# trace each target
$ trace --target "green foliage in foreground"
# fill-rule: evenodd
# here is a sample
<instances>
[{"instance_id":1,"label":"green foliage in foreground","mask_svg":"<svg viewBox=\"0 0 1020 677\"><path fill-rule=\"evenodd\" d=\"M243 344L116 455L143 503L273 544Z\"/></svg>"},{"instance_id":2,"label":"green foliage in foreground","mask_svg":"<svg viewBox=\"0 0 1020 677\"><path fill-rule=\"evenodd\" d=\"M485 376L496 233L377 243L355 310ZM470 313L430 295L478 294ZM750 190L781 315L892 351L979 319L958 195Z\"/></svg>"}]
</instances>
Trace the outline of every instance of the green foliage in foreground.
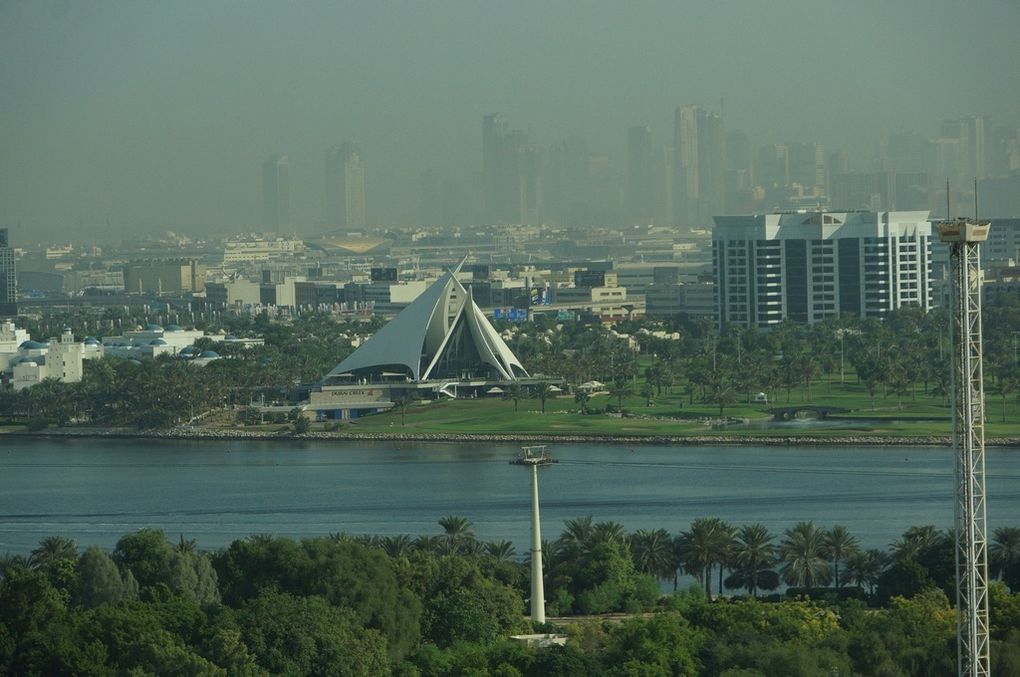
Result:
<instances>
[{"instance_id":1,"label":"green foliage in foreground","mask_svg":"<svg viewBox=\"0 0 1020 677\"><path fill-rule=\"evenodd\" d=\"M581 617L534 629L525 618L526 565L514 560L511 544L475 541L469 520L451 515L440 520L444 535L417 538L334 536L296 541L262 534L243 539L214 554L198 552L193 541L169 542L161 531L145 530L124 536L110 555L93 546L79 556L74 542L58 537L44 539L29 559L6 557L0 560L0 674L165 675L521 675L717 675L725 677L847 675L952 675L955 664L955 613L939 578L942 534L928 527L911 528L892 548L899 561L877 577L878 595L889 600L882 608L870 608L861 600L792 599L765 601L752 597L710 600L701 585L663 597L649 591L644 581L671 576L666 531L626 533L616 523L573 519L551 550L549 583L565 612L653 611L614 621ZM737 567L774 558L760 524L735 530L716 518L705 518L680 535L680 556L707 579L728 533L745 554L730 561ZM993 674L1020 675L1020 596L998 581L990 589ZM536 630L560 632L568 637L566 646L537 649L512 642L508 635ZM852 536L835 528L824 532L817 550L844 556L855 550ZM795 550L800 559L816 528L808 521L790 530L776 551ZM1013 565L1011 533L998 535L997 563L1008 568ZM861 561L845 568L853 579L865 576Z\"/></svg>"}]
</instances>

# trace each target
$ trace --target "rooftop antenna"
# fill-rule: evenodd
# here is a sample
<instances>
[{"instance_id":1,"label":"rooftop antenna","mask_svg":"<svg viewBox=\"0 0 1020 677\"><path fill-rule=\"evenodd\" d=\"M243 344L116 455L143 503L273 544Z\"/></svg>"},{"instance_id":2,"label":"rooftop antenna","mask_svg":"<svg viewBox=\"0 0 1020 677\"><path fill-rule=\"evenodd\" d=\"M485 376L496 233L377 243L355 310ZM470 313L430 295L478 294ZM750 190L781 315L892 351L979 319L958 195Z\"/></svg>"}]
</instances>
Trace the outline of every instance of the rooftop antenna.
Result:
<instances>
[{"instance_id":1,"label":"rooftop antenna","mask_svg":"<svg viewBox=\"0 0 1020 677\"><path fill-rule=\"evenodd\" d=\"M958 676L987 677L990 673L989 608L988 598L987 533L984 450L984 402L982 356L980 243L987 240L991 222L977 220L977 196L975 179L975 219L950 219L947 182L947 219L936 225L939 239L950 246L951 282L951 331L953 346L952 373L953 431L955 493L954 510Z\"/></svg>"},{"instance_id":2,"label":"rooftop antenna","mask_svg":"<svg viewBox=\"0 0 1020 677\"><path fill-rule=\"evenodd\" d=\"M541 542L537 471L540 466L546 466L556 462L546 451L546 445L523 446L519 455L509 462L510 464L530 467L531 471L532 526L531 571L531 620L535 623L545 623L543 568Z\"/></svg>"}]
</instances>

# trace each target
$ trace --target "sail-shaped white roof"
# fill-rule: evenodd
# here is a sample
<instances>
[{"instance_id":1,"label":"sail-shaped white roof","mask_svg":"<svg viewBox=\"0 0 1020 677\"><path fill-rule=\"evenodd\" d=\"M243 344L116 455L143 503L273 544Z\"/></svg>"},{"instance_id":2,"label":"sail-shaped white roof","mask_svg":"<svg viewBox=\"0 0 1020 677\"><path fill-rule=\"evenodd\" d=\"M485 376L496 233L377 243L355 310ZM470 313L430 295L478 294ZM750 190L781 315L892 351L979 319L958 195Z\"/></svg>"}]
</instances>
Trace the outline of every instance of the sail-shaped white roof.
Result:
<instances>
[{"instance_id":1,"label":"sail-shaped white roof","mask_svg":"<svg viewBox=\"0 0 1020 677\"><path fill-rule=\"evenodd\" d=\"M325 380L343 375L354 375L406 369L413 381L422 381L437 377L438 366L450 350L464 350L463 341L468 340L480 363L487 365L504 380L514 380L528 375L523 366L492 326L474 301L470 290L465 290L451 270L446 273L371 338L326 375Z\"/></svg>"}]
</instances>

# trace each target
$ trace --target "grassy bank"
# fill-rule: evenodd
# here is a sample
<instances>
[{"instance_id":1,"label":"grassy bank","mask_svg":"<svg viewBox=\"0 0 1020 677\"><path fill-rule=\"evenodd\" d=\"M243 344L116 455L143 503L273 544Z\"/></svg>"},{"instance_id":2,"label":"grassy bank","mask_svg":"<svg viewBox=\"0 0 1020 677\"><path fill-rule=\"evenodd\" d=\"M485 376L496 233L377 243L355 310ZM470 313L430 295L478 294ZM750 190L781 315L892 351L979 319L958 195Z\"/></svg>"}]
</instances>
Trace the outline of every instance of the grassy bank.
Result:
<instances>
[{"instance_id":1,"label":"grassy bank","mask_svg":"<svg viewBox=\"0 0 1020 677\"><path fill-rule=\"evenodd\" d=\"M608 408L620 409L620 399L603 394L593 396L587 404L588 413L583 413L571 395L546 399L544 413L539 399L523 399L516 403L503 399L449 400L408 406L404 412L397 410L360 419L349 426L350 431L413 434L501 434L645 436L807 437L832 439L856 436L885 437L926 437L951 434L951 412L943 397L926 394L921 386L904 397L872 395L850 378L843 384L819 379L808 388L797 388L777 393L777 401L766 405L746 402L747 395L723 408L724 417L748 419L748 425L718 425L720 406L699 401L699 395L676 391L655 396L649 401L633 393L622 398L623 416L606 414ZM773 407L830 406L843 410L825 427L813 425L769 427ZM986 434L990 438L1020 438L1020 406L1014 398L1006 401L1004 422L1002 401L988 396ZM642 383L639 379L633 386L634 393L640 392Z\"/></svg>"}]
</instances>

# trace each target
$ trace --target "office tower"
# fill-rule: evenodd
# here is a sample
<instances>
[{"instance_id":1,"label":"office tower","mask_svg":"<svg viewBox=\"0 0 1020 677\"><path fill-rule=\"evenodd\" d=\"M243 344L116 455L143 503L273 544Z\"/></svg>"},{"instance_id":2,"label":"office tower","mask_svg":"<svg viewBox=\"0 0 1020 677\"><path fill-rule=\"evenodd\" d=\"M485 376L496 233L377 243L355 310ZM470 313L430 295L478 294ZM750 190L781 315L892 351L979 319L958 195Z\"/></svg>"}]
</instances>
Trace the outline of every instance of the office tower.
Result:
<instances>
[{"instance_id":1,"label":"office tower","mask_svg":"<svg viewBox=\"0 0 1020 677\"><path fill-rule=\"evenodd\" d=\"M939 174L960 181L971 181L975 178L982 179L987 176L986 137L986 117L968 117L954 120L947 120L943 123L940 136L936 141L938 169Z\"/></svg>"},{"instance_id":2,"label":"office tower","mask_svg":"<svg viewBox=\"0 0 1020 677\"><path fill-rule=\"evenodd\" d=\"M654 200L656 184L654 179L652 133L649 126L635 126L628 129L627 160L627 182L626 207L628 222L632 225L636 224L645 225L653 222L655 213Z\"/></svg>"},{"instance_id":3,"label":"office tower","mask_svg":"<svg viewBox=\"0 0 1020 677\"><path fill-rule=\"evenodd\" d=\"M676 109L674 120L674 217L684 225L707 225L711 216L722 213L724 206L725 140L721 116L696 106L681 106Z\"/></svg>"},{"instance_id":4,"label":"office tower","mask_svg":"<svg viewBox=\"0 0 1020 677\"><path fill-rule=\"evenodd\" d=\"M328 225L353 230L363 229L366 224L366 207L364 169L362 165L362 155L360 145L350 142L345 142L339 146L327 150L325 163L326 185L326 216Z\"/></svg>"},{"instance_id":5,"label":"office tower","mask_svg":"<svg viewBox=\"0 0 1020 677\"><path fill-rule=\"evenodd\" d=\"M917 306L928 312L933 306L931 283L931 228L927 211L859 212L802 211L789 213L746 216L716 217L713 233L713 258L720 326L729 323L767 328L788 319L797 322L814 323L843 313L873 319L901 306Z\"/></svg>"},{"instance_id":6,"label":"office tower","mask_svg":"<svg viewBox=\"0 0 1020 677\"><path fill-rule=\"evenodd\" d=\"M483 152L483 215L486 222L495 223L504 221L507 212L504 187L506 170L505 150L507 129L507 124L501 114L495 113L483 116L482 132Z\"/></svg>"},{"instance_id":7,"label":"office tower","mask_svg":"<svg viewBox=\"0 0 1020 677\"><path fill-rule=\"evenodd\" d=\"M518 151L519 163L519 213L518 222L524 224L536 224L541 223L544 209L543 204L543 152L540 146L532 145L523 147Z\"/></svg>"},{"instance_id":8,"label":"office tower","mask_svg":"<svg viewBox=\"0 0 1020 677\"><path fill-rule=\"evenodd\" d=\"M754 211L754 194L752 190L754 186L750 142L746 132L737 130L726 133L726 154L724 184L725 204L728 211L737 213Z\"/></svg>"},{"instance_id":9,"label":"office tower","mask_svg":"<svg viewBox=\"0 0 1020 677\"><path fill-rule=\"evenodd\" d=\"M657 214L659 223L671 225L675 223L674 218L674 203L673 198L674 184L673 145L664 145L659 147L659 155L655 165L656 174L655 179L657 184L656 197Z\"/></svg>"},{"instance_id":10,"label":"office tower","mask_svg":"<svg viewBox=\"0 0 1020 677\"><path fill-rule=\"evenodd\" d=\"M763 147L759 150L754 172L756 185L769 189L774 187L787 186L790 182L789 154L787 144L771 144Z\"/></svg>"},{"instance_id":11,"label":"office tower","mask_svg":"<svg viewBox=\"0 0 1020 677\"><path fill-rule=\"evenodd\" d=\"M545 195L549 213L554 221L563 226L575 226L590 222L591 175L589 150L584 140L578 137L569 137L550 146Z\"/></svg>"},{"instance_id":12,"label":"office tower","mask_svg":"<svg viewBox=\"0 0 1020 677\"><path fill-rule=\"evenodd\" d=\"M806 188L825 185L825 153L823 144L809 142L794 142L786 144L789 182L799 184Z\"/></svg>"},{"instance_id":13,"label":"office tower","mask_svg":"<svg viewBox=\"0 0 1020 677\"><path fill-rule=\"evenodd\" d=\"M17 315L17 306L16 301L17 295L16 272L14 249L9 246L8 228L0 228L0 316L12 316Z\"/></svg>"},{"instance_id":14,"label":"office tower","mask_svg":"<svg viewBox=\"0 0 1020 677\"><path fill-rule=\"evenodd\" d=\"M290 217L290 166L288 157L284 155L275 155L266 160L263 164L263 226L265 230L279 234L289 234L293 231Z\"/></svg>"},{"instance_id":15,"label":"office tower","mask_svg":"<svg viewBox=\"0 0 1020 677\"><path fill-rule=\"evenodd\" d=\"M494 113L483 116L482 128L483 156L482 178L483 182L483 219L489 223L520 223L531 218L529 211L539 198L539 192L536 188L536 180L540 175L539 169L534 162L537 149L529 145L526 133L521 130L510 130L502 115Z\"/></svg>"}]
</instances>

